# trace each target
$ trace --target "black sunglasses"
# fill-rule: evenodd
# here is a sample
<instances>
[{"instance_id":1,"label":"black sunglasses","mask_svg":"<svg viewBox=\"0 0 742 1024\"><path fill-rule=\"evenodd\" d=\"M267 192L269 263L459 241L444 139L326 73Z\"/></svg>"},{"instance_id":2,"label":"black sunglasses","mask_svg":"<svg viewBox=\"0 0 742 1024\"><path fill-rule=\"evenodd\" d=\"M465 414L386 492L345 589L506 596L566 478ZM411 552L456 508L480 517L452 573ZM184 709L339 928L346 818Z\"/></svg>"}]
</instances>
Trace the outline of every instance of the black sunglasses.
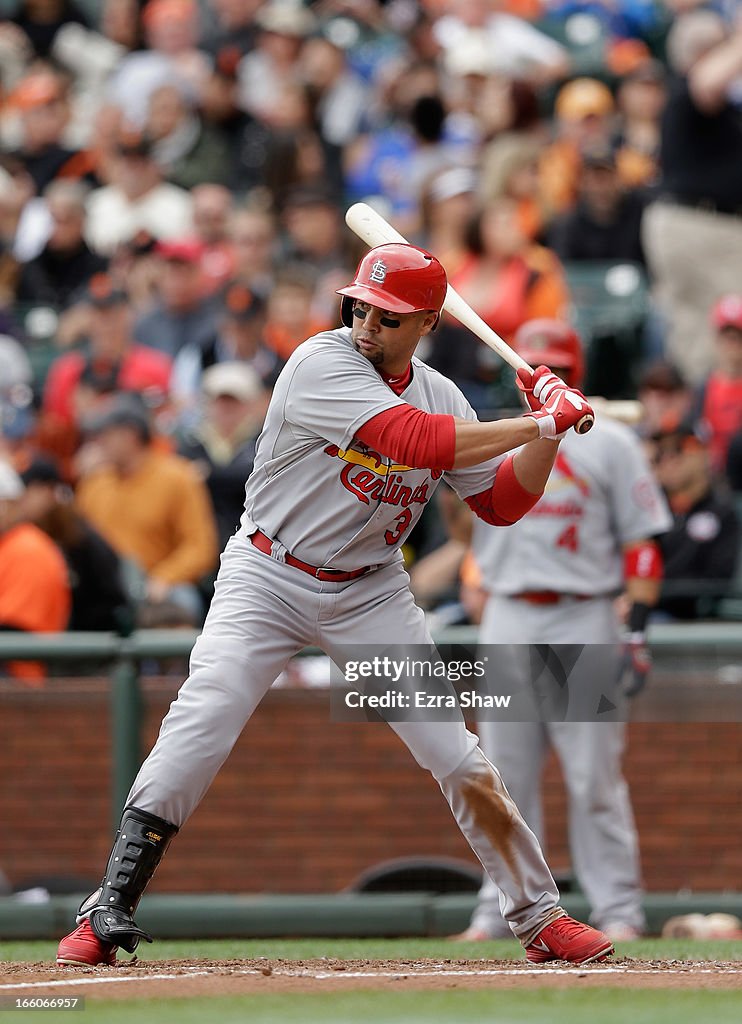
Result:
<instances>
[{"instance_id":1,"label":"black sunglasses","mask_svg":"<svg viewBox=\"0 0 742 1024\"><path fill-rule=\"evenodd\" d=\"M382 315L379 321L381 325L390 328L398 328L401 324L400 320L386 315ZM365 310L356 304L353 308L353 316L364 321L371 308Z\"/></svg>"}]
</instances>

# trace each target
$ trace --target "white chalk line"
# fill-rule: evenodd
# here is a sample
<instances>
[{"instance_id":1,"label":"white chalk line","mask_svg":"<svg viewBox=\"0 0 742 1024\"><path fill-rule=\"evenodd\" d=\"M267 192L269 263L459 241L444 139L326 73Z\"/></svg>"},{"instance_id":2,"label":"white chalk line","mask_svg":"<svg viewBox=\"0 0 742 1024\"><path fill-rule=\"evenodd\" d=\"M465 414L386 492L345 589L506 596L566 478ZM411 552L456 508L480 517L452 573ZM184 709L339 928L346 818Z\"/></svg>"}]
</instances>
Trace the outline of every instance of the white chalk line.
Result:
<instances>
[{"instance_id":1,"label":"white chalk line","mask_svg":"<svg viewBox=\"0 0 742 1024\"><path fill-rule=\"evenodd\" d=\"M588 976L621 975L651 975L659 978L671 975L703 974L723 976L742 974L742 968L727 968L721 971L710 968L667 968L661 969L625 967L592 967L586 964L584 970L580 970L579 965L573 968L555 967L469 970L461 969L441 971L400 970L388 971L329 971L313 973L300 969L273 969L268 977L285 977L318 980L354 978L392 978L408 980L448 977L488 977L495 978L505 976L537 977L547 975L581 978ZM0 991L44 988L177 980L208 976L222 978L237 976L250 976L257 977L265 973L260 969L233 970L223 974L219 969L207 970L193 970L185 969L179 973L161 973L91 978L71 978L58 980L0 984Z\"/></svg>"},{"instance_id":2,"label":"white chalk line","mask_svg":"<svg viewBox=\"0 0 742 1024\"><path fill-rule=\"evenodd\" d=\"M171 980L210 975L217 973L212 971L188 971L177 974L143 975L144 976L130 975L119 977L109 976L97 978L81 978L77 979L73 977L63 980L41 981L18 983L0 984L0 991L54 987L90 985L112 983L122 983L140 981Z\"/></svg>"}]
</instances>

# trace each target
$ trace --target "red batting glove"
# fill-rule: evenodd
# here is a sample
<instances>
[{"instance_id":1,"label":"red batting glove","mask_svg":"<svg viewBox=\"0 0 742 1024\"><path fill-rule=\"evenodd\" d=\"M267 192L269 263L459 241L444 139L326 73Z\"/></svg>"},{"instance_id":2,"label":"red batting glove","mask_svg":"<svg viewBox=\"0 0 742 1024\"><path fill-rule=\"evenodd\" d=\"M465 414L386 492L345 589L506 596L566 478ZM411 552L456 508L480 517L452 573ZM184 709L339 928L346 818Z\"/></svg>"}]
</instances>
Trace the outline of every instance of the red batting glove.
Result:
<instances>
[{"instance_id":1,"label":"red batting glove","mask_svg":"<svg viewBox=\"0 0 742 1024\"><path fill-rule=\"evenodd\" d=\"M545 401L555 388L567 389L566 383L549 369L544 364L531 371L520 367L516 372L516 384L523 394L524 400L532 412L540 411Z\"/></svg>"},{"instance_id":2,"label":"red batting glove","mask_svg":"<svg viewBox=\"0 0 742 1024\"><path fill-rule=\"evenodd\" d=\"M571 427L575 426L586 414L594 415L592 408L579 390L566 387L562 381L562 388L552 387L550 396L539 410L524 415L537 421L540 438L561 439Z\"/></svg>"}]
</instances>

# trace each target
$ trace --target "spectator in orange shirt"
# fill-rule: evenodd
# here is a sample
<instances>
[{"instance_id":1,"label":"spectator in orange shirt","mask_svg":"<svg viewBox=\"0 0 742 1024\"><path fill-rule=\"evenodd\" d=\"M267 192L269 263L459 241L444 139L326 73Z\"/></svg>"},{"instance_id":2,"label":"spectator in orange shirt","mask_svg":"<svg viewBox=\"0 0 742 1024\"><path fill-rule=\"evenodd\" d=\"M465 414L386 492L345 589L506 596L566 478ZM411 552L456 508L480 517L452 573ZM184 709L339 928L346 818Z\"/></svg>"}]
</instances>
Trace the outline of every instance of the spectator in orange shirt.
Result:
<instances>
[{"instance_id":1,"label":"spectator in orange shirt","mask_svg":"<svg viewBox=\"0 0 742 1024\"><path fill-rule=\"evenodd\" d=\"M197 585L201 579L215 568L218 553L214 515L206 487L189 461L153 448L149 421L142 403L132 394L114 397L105 410L88 424L100 450L101 463L80 481L77 493L78 509L122 557L129 560L142 574L143 607L139 622L151 625L201 624L203 608Z\"/></svg>"},{"instance_id":2,"label":"spectator in orange shirt","mask_svg":"<svg viewBox=\"0 0 742 1024\"><path fill-rule=\"evenodd\" d=\"M23 521L21 507L24 484L8 463L0 462L0 630L23 631L38 633L63 631L66 627L70 610L70 590L65 560L57 547L38 527ZM36 662L13 662L6 665L10 674L26 680L32 685L39 685L45 674L44 668Z\"/></svg>"},{"instance_id":3,"label":"spectator in orange shirt","mask_svg":"<svg viewBox=\"0 0 742 1024\"><path fill-rule=\"evenodd\" d=\"M503 196L488 204L472 222L468 240L469 256L451 277L451 284L497 333L507 341L525 320L544 317L564 320L570 298L560 262L552 251L529 241L520 227L517 201Z\"/></svg>"}]
</instances>

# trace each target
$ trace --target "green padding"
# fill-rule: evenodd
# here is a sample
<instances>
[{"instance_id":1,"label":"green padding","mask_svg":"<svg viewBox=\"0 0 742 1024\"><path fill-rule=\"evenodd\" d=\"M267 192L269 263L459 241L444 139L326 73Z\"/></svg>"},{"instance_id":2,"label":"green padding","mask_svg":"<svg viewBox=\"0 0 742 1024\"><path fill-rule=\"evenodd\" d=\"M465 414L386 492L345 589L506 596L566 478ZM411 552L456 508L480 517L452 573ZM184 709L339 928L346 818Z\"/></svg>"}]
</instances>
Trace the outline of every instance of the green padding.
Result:
<instances>
[{"instance_id":1,"label":"green padding","mask_svg":"<svg viewBox=\"0 0 742 1024\"><path fill-rule=\"evenodd\" d=\"M426 934L430 899L426 894L382 895L348 895L246 896L218 894L174 897L154 896L144 899L137 914L137 923L163 937L208 936L270 937L283 936L405 936Z\"/></svg>"},{"instance_id":2,"label":"green padding","mask_svg":"<svg viewBox=\"0 0 742 1024\"><path fill-rule=\"evenodd\" d=\"M257 896L220 894L146 896L137 913L137 921L160 938L206 937L358 937L445 936L465 929L476 901L474 895L435 896L425 893L404 894L270 895ZM72 930L75 914L83 895L55 897L45 904L26 904L10 897L0 898L0 940L56 938ZM710 893L685 894L649 894L644 902L650 933L658 934L667 918L682 914L724 912L742 917L742 894ZM589 907L581 894L566 894L561 903L569 914L586 921Z\"/></svg>"},{"instance_id":3,"label":"green padding","mask_svg":"<svg viewBox=\"0 0 742 1024\"><path fill-rule=\"evenodd\" d=\"M1 897L0 902L0 939L44 939L55 935L53 906L51 902L42 904L24 903L10 897Z\"/></svg>"}]
</instances>

